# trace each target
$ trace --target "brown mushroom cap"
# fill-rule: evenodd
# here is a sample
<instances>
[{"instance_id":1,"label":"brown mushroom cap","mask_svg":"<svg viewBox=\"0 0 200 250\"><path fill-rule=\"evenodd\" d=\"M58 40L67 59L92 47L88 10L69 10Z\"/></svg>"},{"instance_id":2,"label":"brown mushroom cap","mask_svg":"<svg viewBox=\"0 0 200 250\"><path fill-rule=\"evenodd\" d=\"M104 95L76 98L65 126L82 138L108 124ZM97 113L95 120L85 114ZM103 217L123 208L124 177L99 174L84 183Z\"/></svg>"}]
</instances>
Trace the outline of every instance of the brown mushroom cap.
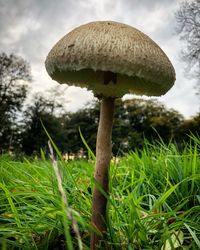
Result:
<instances>
[{"instance_id":1,"label":"brown mushroom cap","mask_svg":"<svg viewBox=\"0 0 200 250\"><path fill-rule=\"evenodd\" d=\"M47 72L52 78L60 83L65 83L69 85L74 85L87 88L93 91L95 95L102 95L108 97L120 97L127 93L142 94L150 96L159 96L164 94L173 86L175 79L175 71L170 61L166 55L157 44L146 35L133 27L123 24L111 21L100 21L89 23L76 28L59 40L49 53L45 62ZM105 82L106 77L108 80Z\"/></svg>"}]
</instances>

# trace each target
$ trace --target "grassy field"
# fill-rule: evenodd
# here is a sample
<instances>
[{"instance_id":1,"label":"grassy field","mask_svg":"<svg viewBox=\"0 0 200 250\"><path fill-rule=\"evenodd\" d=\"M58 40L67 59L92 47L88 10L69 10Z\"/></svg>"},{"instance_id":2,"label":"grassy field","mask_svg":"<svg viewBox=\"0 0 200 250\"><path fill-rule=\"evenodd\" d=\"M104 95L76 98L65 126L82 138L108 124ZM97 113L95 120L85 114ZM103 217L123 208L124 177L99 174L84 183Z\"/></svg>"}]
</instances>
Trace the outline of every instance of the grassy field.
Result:
<instances>
[{"instance_id":1,"label":"grassy field","mask_svg":"<svg viewBox=\"0 0 200 250\"><path fill-rule=\"evenodd\" d=\"M147 145L142 151L132 152L117 162L112 162L110 169L110 194L108 208L108 249L150 249L154 250L187 249L200 249L200 142L199 138L193 138L190 145L185 145L185 149L180 153L173 144L167 146L162 143L155 145ZM65 162L61 160L46 160L43 154L42 159L31 160L25 158L21 161L13 160L10 156L2 155L0 159L0 249L82 249L89 249L89 236L92 229L90 225L92 189L94 185L93 175L94 165L93 161L79 160Z\"/></svg>"}]
</instances>

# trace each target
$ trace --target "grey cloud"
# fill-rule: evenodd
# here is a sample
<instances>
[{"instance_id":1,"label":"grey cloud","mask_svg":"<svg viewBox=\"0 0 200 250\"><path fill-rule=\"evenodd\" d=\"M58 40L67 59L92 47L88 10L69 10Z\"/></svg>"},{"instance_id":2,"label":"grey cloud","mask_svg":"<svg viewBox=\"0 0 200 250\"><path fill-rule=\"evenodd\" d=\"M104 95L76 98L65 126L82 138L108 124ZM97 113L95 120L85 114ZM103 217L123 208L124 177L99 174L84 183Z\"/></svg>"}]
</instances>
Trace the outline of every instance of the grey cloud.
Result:
<instances>
[{"instance_id":1,"label":"grey cloud","mask_svg":"<svg viewBox=\"0 0 200 250\"><path fill-rule=\"evenodd\" d=\"M140 29L158 43L168 54L172 55L172 59L175 64L175 68L180 68L178 61L179 43L178 38L175 34L175 21L174 14L178 5L182 0L111 0L55 0L0 0L0 50L8 53L13 52L22 56L31 63L33 71L33 76L36 80L34 87L50 84L51 81L45 72L44 65L45 58L52 45L65 34L78 25L95 20L113 20L126 23ZM178 97L175 87L171 94ZM183 82L183 78L177 80L177 85ZM173 105L173 100L165 98ZM185 79L185 87L188 84Z\"/></svg>"},{"instance_id":2,"label":"grey cloud","mask_svg":"<svg viewBox=\"0 0 200 250\"><path fill-rule=\"evenodd\" d=\"M142 9L147 9L148 11L152 11L156 8L162 7L166 7L169 8L169 7L174 5L176 1L166 0L152 0L154 1L146 0L125 0L127 1L120 0L121 3L129 9L132 9L134 11Z\"/></svg>"},{"instance_id":3,"label":"grey cloud","mask_svg":"<svg viewBox=\"0 0 200 250\"><path fill-rule=\"evenodd\" d=\"M6 1L0 0L1 7L0 10L0 36L4 38L0 40L0 44L1 48L6 48L6 42L11 45L11 49L16 49L19 51L23 52L23 51L31 54L31 50L37 49L37 46L47 40L52 37L57 29L59 32L59 27L63 28L62 27L65 22L70 19L71 14L74 10L74 6L80 1L70 1L62 0L58 1L50 0L25 0L14 0ZM19 39L16 39L17 35L17 31L20 35ZM14 42L14 46L12 47L12 42ZM21 27L23 27L23 31L22 32Z\"/></svg>"}]
</instances>

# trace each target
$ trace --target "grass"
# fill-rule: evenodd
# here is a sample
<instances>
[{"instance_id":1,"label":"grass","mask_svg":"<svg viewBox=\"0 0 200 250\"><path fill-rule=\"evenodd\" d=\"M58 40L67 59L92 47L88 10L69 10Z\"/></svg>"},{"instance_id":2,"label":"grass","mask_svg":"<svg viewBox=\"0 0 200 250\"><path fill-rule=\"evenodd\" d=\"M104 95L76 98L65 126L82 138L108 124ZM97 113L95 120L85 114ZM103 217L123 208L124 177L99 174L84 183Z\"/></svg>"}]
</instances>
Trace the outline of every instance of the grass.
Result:
<instances>
[{"instance_id":1,"label":"grass","mask_svg":"<svg viewBox=\"0 0 200 250\"><path fill-rule=\"evenodd\" d=\"M153 145L147 144L143 151L131 152L117 163L112 163L110 169L110 194L108 208L108 232L107 249L153 249L169 250L174 249L200 249L200 139L193 137L190 144L186 145L183 152L179 152L173 144L167 145L160 143ZM93 175L94 165L93 161L80 160L65 162L60 159L53 163L42 155L44 159L40 159L17 161L6 155L0 156L0 249L43 249L89 249L89 236L92 229L90 225L91 207L91 189L94 184ZM52 166L55 162L62 178L61 187L58 187L58 180ZM82 245L78 243L74 228L75 222L77 223ZM64 190L64 198L61 190Z\"/></svg>"}]
</instances>

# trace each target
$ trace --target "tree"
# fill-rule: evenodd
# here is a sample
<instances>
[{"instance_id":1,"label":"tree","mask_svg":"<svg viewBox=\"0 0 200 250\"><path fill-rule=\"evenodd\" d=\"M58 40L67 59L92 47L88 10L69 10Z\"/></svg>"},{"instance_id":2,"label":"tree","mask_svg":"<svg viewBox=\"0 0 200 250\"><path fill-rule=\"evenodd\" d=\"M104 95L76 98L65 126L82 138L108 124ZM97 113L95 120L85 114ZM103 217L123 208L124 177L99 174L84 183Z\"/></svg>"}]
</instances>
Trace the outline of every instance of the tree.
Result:
<instances>
[{"instance_id":1,"label":"tree","mask_svg":"<svg viewBox=\"0 0 200 250\"><path fill-rule=\"evenodd\" d=\"M136 98L137 99L126 100L117 106L116 114L115 119L113 130L113 140L114 144L113 149L114 154L119 153L123 153L136 148L140 148L144 146L145 137L148 141L152 142L159 139L160 136L163 141L167 143L173 138L175 133L176 127L180 125L183 120L183 116L176 111L172 109L168 109L161 103L153 99L147 100ZM117 122L121 120L121 123Z\"/></svg>"},{"instance_id":2,"label":"tree","mask_svg":"<svg viewBox=\"0 0 200 250\"><path fill-rule=\"evenodd\" d=\"M183 143L191 141L190 140L190 136L192 135L198 137L196 138L200 138L200 113L197 114L197 115L189 119L184 120L180 125L180 126L177 127L176 138L175 138L179 145L179 147L182 147L183 145Z\"/></svg>"},{"instance_id":3,"label":"tree","mask_svg":"<svg viewBox=\"0 0 200 250\"><path fill-rule=\"evenodd\" d=\"M82 149L86 150L82 141L79 133L79 129L80 129L83 136L89 146L93 152L95 152L96 138L99 116L99 102L94 102L85 106L87 106L87 108L81 109L74 113L69 113L64 115L62 119L63 123L63 128L65 132L65 139L68 141L67 146L65 152L78 154L77 153Z\"/></svg>"},{"instance_id":4,"label":"tree","mask_svg":"<svg viewBox=\"0 0 200 250\"><path fill-rule=\"evenodd\" d=\"M62 110L61 104L57 105L57 103L54 98L50 99L46 99L43 95L35 94L32 99L32 100L24 113L24 127L22 135L21 149L25 154L29 155L36 154L40 154L40 149L46 150L45 149L47 145L48 138L43 127L47 130L54 142L62 153L67 147L67 140L65 140L66 136L64 134L66 133L63 129L63 122L59 114L58 110Z\"/></svg>"},{"instance_id":5,"label":"tree","mask_svg":"<svg viewBox=\"0 0 200 250\"><path fill-rule=\"evenodd\" d=\"M187 72L193 72L194 75L198 81L197 84L197 94L200 94L200 39L200 0L193 0L191 1L186 1L182 2L179 9L176 14L176 18L178 23L177 27L177 31L180 35L181 39L185 41L186 45L185 49L183 51L183 58L185 62L186 62L188 66L187 68Z\"/></svg>"},{"instance_id":6,"label":"tree","mask_svg":"<svg viewBox=\"0 0 200 250\"><path fill-rule=\"evenodd\" d=\"M13 54L7 56L5 53L1 53L0 56L0 151L4 150L8 150L13 145L13 141L17 142L16 136L17 138L17 131L16 127L17 125L16 120L18 112L21 110L27 91L27 82L31 80L30 68L28 63L22 58Z\"/></svg>"},{"instance_id":7,"label":"tree","mask_svg":"<svg viewBox=\"0 0 200 250\"><path fill-rule=\"evenodd\" d=\"M45 92L45 96L41 97L45 103L45 107L48 113L57 117L62 115L62 114L66 113L65 108L64 110L64 105L65 105L69 102L67 102L65 97L64 94L68 87L68 86L61 85L57 85L57 86L51 88L47 91ZM39 94L38 96L40 96Z\"/></svg>"}]
</instances>

